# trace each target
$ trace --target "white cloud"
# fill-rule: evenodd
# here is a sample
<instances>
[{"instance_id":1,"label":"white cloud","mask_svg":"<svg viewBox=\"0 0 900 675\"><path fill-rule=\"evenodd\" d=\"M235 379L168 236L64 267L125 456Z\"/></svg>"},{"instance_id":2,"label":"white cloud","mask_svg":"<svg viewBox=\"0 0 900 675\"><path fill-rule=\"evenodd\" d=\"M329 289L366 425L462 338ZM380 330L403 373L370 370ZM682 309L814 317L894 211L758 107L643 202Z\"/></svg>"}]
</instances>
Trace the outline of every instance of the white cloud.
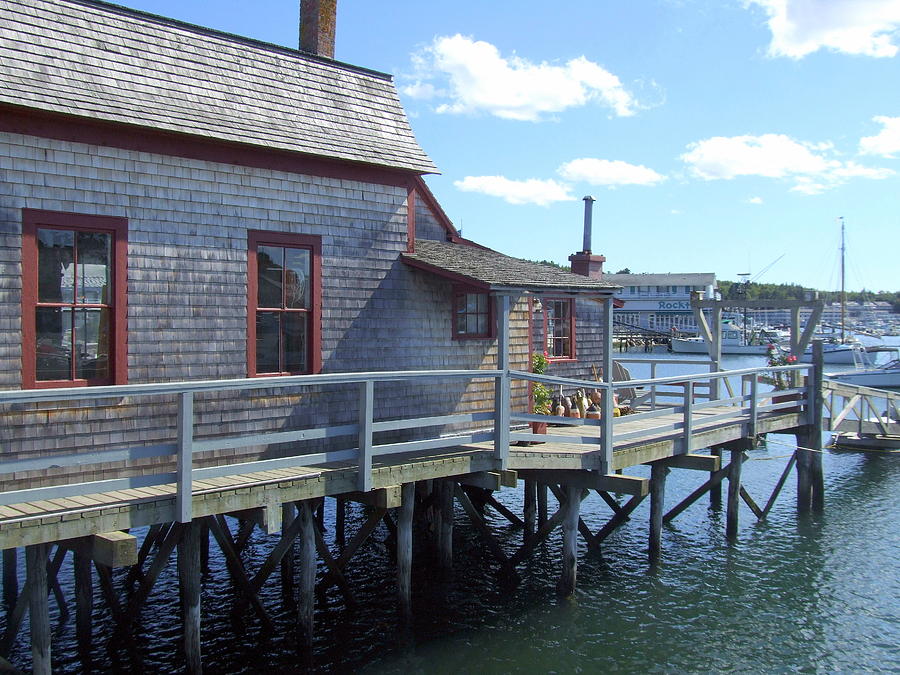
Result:
<instances>
[{"instance_id":1,"label":"white cloud","mask_svg":"<svg viewBox=\"0 0 900 675\"><path fill-rule=\"evenodd\" d=\"M861 154L876 155L893 158L896 153L900 153L900 117L877 116L872 119L884 126L876 136L864 137L860 140L859 150Z\"/></svg>"},{"instance_id":2,"label":"white cloud","mask_svg":"<svg viewBox=\"0 0 900 675\"><path fill-rule=\"evenodd\" d=\"M768 16L768 25L772 35L768 53L773 56L783 56L799 59L820 49L827 49L838 52L875 57L894 57L898 51L897 39L900 26L900 0L745 0L746 5L754 4L762 7Z\"/></svg>"},{"instance_id":3,"label":"white cloud","mask_svg":"<svg viewBox=\"0 0 900 675\"><path fill-rule=\"evenodd\" d=\"M746 199L747 203L756 205L760 205L764 203L764 200L760 197L756 196Z\"/></svg>"},{"instance_id":4,"label":"white cloud","mask_svg":"<svg viewBox=\"0 0 900 675\"><path fill-rule=\"evenodd\" d=\"M568 201L573 199L569 187L552 180L531 179L523 180L512 180L502 176L468 176L453 183L461 191L474 192L501 198L511 204L533 204L545 206L558 201Z\"/></svg>"},{"instance_id":5,"label":"white cloud","mask_svg":"<svg viewBox=\"0 0 900 675\"><path fill-rule=\"evenodd\" d=\"M883 179L895 174L891 169L865 167L854 162L843 162L833 157L835 153L832 143L811 143L801 142L780 134L765 134L760 136L714 137L690 144L681 159L690 165L693 175L708 180L731 179L741 176L754 176L792 180L794 184L793 191L809 194L817 194L842 184L853 178Z\"/></svg>"},{"instance_id":6,"label":"white cloud","mask_svg":"<svg viewBox=\"0 0 900 675\"><path fill-rule=\"evenodd\" d=\"M618 160L608 160L592 158L579 158L566 163L559 167L558 172L563 178L573 181L582 181L594 185L606 185L610 186L625 185L652 185L665 180L664 176L649 168L642 165L634 165Z\"/></svg>"},{"instance_id":7,"label":"white cloud","mask_svg":"<svg viewBox=\"0 0 900 675\"><path fill-rule=\"evenodd\" d=\"M435 38L433 44L413 56L414 82L402 90L409 96L427 99L446 99L436 107L436 112L458 114L484 112L505 119L536 121L569 108L583 106L595 101L609 108L618 116L631 116L639 106L632 95L626 90L617 76L582 56L559 66L545 62L536 64L515 55L504 57L494 45L457 34ZM437 80L441 86L431 85L431 80Z\"/></svg>"}]
</instances>

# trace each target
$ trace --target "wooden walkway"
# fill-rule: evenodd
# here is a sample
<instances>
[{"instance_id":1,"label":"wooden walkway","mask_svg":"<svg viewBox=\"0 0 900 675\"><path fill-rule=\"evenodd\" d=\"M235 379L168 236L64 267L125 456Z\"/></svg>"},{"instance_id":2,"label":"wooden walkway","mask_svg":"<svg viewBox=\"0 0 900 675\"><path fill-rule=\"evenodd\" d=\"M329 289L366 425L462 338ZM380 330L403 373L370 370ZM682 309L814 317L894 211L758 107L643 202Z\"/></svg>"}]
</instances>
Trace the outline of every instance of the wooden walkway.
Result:
<instances>
[{"instance_id":1,"label":"wooden walkway","mask_svg":"<svg viewBox=\"0 0 900 675\"><path fill-rule=\"evenodd\" d=\"M587 430L596 432L596 427L574 426L550 427L548 441L529 446L511 445L506 475L497 472L493 443L488 442L465 444L423 453L389 455L372 463L372 487L386 506L396 505L389 492L398 494L400 485L419 481L495 473L499 484L515 485L515 471L561 470L598 472L602 467L602 453L597 446L580 442ZM176 521L176 484L161 485L0 506L0 549L50 542ZM324 497L357 495L358 468L355 462L346 461L307 467L298 456L296 466L192 481L192 511L194 518L258 509L264 510L260 517L267 531L276 531L280 526L281 504ZM748 437L749 412L721 421L721 415L734 412L734 406L707 407L694 412L691 447L685 447L683 431L672 430L656 431L660 426L676 426L683 417L679 411L647 419L623 417L616 427L616 436L629 436L623 440L614 439L613 470L620 470L735 441ZM776 411L758 415L757 433L784 431L802 425L800 413ZM609 476L610 481L620 480L619 491L629 493L626 477Z\"/></svg>"},{"instance_id":2,"label":"wooden walkway","mask_svg":"<svg viewBox=\"0 0 900 675\"><path fill-rule=\"evenodd\" d=\"M562 530L563 549L558 591L565 596L575 591L578 537L593 551L648 497L650 502L649 557L654 562L661 554L662 526L706 493L719 500L724 478L728 482L726 537L735 538L741 500L764 519L795 463L798 471L798 508L822 507L821 463L808 451L796 451L764 509L741 487L741 467L758 435L773 432L797 433L799 446L816 444L814 429L822 429L820 380L773 393L759 389L760 368L617 383L584 382L502 369L491 371L427 371L400 373L359 373L256 380L173 383L89 389L0 392L0 403L19 405L173 395L177 402L177 439L160 445L102 448L8 460L0 465L7 476L40 475L38 485L20 477L14 491L0 492L0 547L3 551L3 591L9 610L0 656L7 654L27 612L35 673L51 672L49 595L64 603L57 578L64 558L72 551L78 643L91 643L94 571L114 620L125 627L137 615L173 555L177 560L187 670L202 672L200 603L202 566L212 539L218 544L241 599L267 628L274 622L258 596L262 585L280 567L284 592L296 597L299 642L306 657L311 656L316 589L336 584L349 600L353 593L344 572L349 561L382 522L394 537L400 616L410 616L414 520L433 538L442 575L453 569L453 514L459 505L505 579L517 579L517 569L557 527ZM245 389L321 385L358 385L358 424L261 432L240 436L195 438L194 395ZM494 411L389 421L374 418L373 392L377 382L436 380L494 381ZM575 419L534 415L513 410L509 395L515 380L599 391L601 419ZM232 449L292 443L344 438L316 453L233 462ZM695 470L704 482L666 514L665 477L674 468ZM251 570L239 554L255 526L279 539L261 566ZM500 545L483 514L488 505L525 533L521 546L511 553ZM590 493L600 494L614 515L595 532L580 517L580 503ZM157 473L134 476L121 471L99 481L93 471L100 466L125 466L130 460L150 458ZM613 414L616 391L643 389L650 402L619 418ZM348 501L369 505L364 523L348 542L344 537L344 510ZM523 513L518 516L492 496L496 490L523 486ZM336 500L334 544L326 542L321 518L325 497ZM375 443L376 434L417 430L418 440ZM19 591L17 556L23 547L27 579ZM531 434L528 422L549 422L548 434ZM213 465L194 466L197 454L215 452ZM130 567L123 582L113 585L112 567ZM627 473L638 464L651 466L650 478ZM796 382L807 365L781 369ZM150 526L141 542L126 531ZM317 559L325 564L328 573L317 581ZM548 513L548 493L556 498L557 512ZM238 520L238 533L233 536L226 515ZM48 470L65 472L47 485ZM443 436L442 429L471 429ZM611 493L630 495L622 504Z\"/></svg>"}]
</instances>

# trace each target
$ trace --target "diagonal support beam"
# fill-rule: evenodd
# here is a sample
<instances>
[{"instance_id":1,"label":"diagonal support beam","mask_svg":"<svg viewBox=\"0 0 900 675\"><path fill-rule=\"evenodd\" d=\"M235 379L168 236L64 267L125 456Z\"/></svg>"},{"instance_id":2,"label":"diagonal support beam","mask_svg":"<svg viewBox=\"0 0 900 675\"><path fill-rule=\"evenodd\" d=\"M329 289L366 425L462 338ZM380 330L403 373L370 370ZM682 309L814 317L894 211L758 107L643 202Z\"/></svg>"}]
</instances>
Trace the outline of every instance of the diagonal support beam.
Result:
<instances>
[{"instance_id":1,"label":"diagonal support beam","mask_svg":"<svg viewBox=\"0 0 900 675\"><path fill-rule=\"evenodd\" d=\"M630 514L635 510L646 497L646 495L636 495L631 498L595 535L598 545L618 527L629 519Z\"/></svg>"},{"instance_id":2,"label":"diagonal support beam","mask_svg":"<svg viewBox=\"0 0 900 675\"><path fill-rule=\"evenodd\" d=\"M166 537L162 542L142 582L129 605L129 616L136 616L141 606L151 591L160 574L167 565L170 557L182 535L182 524L176 523L169 531Z\"/></svg>"},{"instance_id":3,"label":"diagonal support beam","mask_svg":"<svg viewBox=\"0 0 900 675\"><path fill-rule=\"evenodd\" d=\"M487 545L494 557L503 565L508 564L508 558L492 534L481 516L475 508L465 491L459 485L455 485L455 495L457 499Z\"/></svg>"},{"instance_id":4,"label":"diagonal support beam","mask_svg":"<svg viewBox=\"0 0 900 675\"><path fill-rule=\"evenodd\" d=\"M383 516L386 512L386 509L375 508L369 515L366 521L360 529L348 543L337 560L335 560L335 564L339 570L343 570L361 546L378 526L382 520ZM336 582L332 574L327 573L319 583L317 587L319 591L323 591Z\"/></svg>"},{"instance_id":5,"label":"diagonal support beam","mask_svg":"<svg viewBox=\"0 0 900 675\"><path fill-rule=\"evenodd\" d=\"M713 487L720 484L724 478L728 475L731 469L730 464L711 474L709 479L667 513L663 516L663 522L669 522L676 517L694 503L705 494ZM746 455L742 455L742 462L747 460Z\"/></svg>"},{"instance_id":6,"label":"diagonal support beam","mask_svg":"<svg viewBox=\"0 0 900 675\"><path fill-rule=\"evenodd\" d=\"M358 604L355 597L343 572L338 566L325 541L320 527L314 526L314 532L316 549L334 579L336 584L340 589L344 596L348 606L355 606Z\"/></svg>"},{"instance_id":7,"label":"diagonal support beam","mask_svg":"<svg viewBox=\"0 0 900 675\"><path fill-rule=\"evenodd\" d=\"M765 519L775 503L789 475L797 460L797 452L795 451L791 456L789 461L781 475L766 505L763 509L760 519Z\"/></svg>"},{"instance_id":8,"label":"diagonal support beam","mask_svg":"<svg viewBox=\"0 0 900 675\"><path fill-rule=\"evenodd\" d=\"M271 632L274 628L274 624L269 616L256 591L253 590L252 585L241 560L235 549L234 543L226 521L222 515L208 516L206 520L214 537L226 559L227 564L233 577L246 596L263 623L265 629Z\"/></svg>"}]
</instances>

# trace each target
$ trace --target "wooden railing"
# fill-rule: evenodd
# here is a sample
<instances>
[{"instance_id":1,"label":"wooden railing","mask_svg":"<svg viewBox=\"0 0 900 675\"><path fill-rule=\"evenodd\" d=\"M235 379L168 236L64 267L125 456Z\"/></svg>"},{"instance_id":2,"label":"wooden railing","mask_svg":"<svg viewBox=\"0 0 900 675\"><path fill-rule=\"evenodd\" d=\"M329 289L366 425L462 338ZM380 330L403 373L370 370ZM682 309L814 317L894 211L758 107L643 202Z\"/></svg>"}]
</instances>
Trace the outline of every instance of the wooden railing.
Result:
<instances>
[{"instance_id":1,"label":"wooden railing","mask_svg":"<svg viewBox=\"0 0 900 675\"><path fill-rule=\"evenodd\" d=\"M377 383L434 380L445 382L494 380L496 389L506 385L505 372L497 370L445 370L439 371L377 372L114 386L0 392L0 405L52 402L70 402L74 408L81 402L132 397L174 395L177 400L177 439L172 443L127 446L118 448L65 454L55 453L44 457L0 461L0 474L47 470L51 468L80 469L112 462L134 461L157 457L175 457L177 471L86 482L75 481L66 484L0 492L0 505L77 496L175 483L176 487L176 512L182 523L191 520L191 481L207 479L294 466L313 466L342 461L356 461L359 467L358 490L369 491L372 484L372 461L375 457L443 448L469 443L495 440L494 431L474 431L448 436L437 433L427 439L396 443L374 444L374 433L425 428L441 429L449 425L471 425L496 420L494 412L457 414L382 421L374 419L375 388ZM195 438L194 397L199 393L317 387L329 385L356 385L358 389L358 423L285 431L277 431L203 439ZM342 437L347 439L348 447L337 450L197 468L193 466L194 453ZM506 448L494 447L498 462L508 454L508 443Z\"/></svg>"},{"instance_id":2,"label":"wooden railing","mask_svg":"<svg viewBox=\"0 0 900 675\"><path fill-rule=\"evenodd\" d=\"M71 403L73 408L90 401L107 400L113 406L142 397L170 395L177 399L176 437L173 442L64 453L55 451L47 456L0 461L0 476L58 468L74 470L64 484L0 491L0 505L79 496L174 483L178 519L183 522L191 520L191 481L223 477L288 467L310 467L344 461L358 464L358 490L367 491L372 487L372 459L400 453L416 453L480 442L492 442L497 469L507 467L510 442L521 440L558 441L596 446L601 456L601 471L608 473L612 464L613 442L651 433L681 433L689 450L698 412L714 408L719 412L703 414L703 424L741 420L753 434L760 412L807 406L808 392L804 386L777 392L760 391L758 380L761 372L800 372L813 367L804 365L775 368L757 368L606 383L551 377L513 370L454 370L356 373L60 389L0 392L0 406L53 402ZM208 438L196 437L193 399L200 393L315 387L330 385L357 386L358 416L356 423L283 431L274 431ZM375 419L374 407L377 385L388 382L426 382L436 387L451 381L493 381L495 404L492 411L396 419ZM588 420L515 413L510 406L510 388L515 380L573 388L600 389L602 418ZM194 455L198 453L314 440L343 439L334 450L195 467ZM160 457L174 458L175 470L137 476L85 481L77 472L108 463L136 461ZM614 396L617 389L649 387L656 393L649 408L625 417L614 417ZM576 436L538 436L510 428L531 421L583 426L585 432ZM435 430L424 439L375 444L374 434L426 428ZM728 397L714 399L697 393L702 387L714 391L730 378L745 378L751 389L736 397L727 383ZM657 419L658 423L635 433L615 429L628 421ZM663 404L662 388L675 388L674 402ZM446 435L448 425L464 425L470 430ZM773 400L773 395L794 397L784 404Z\"/></svg>"},{"instance_id":3,"label":"wooden railing","mask_svg":"<svg viewBox=\"0 0 900 675\"><path fill-rule=\"evenodd\" d=\"M510 438L515 441L537 441L597 445L602 457L602 472L609 473L615 443L655 435L662 437L676 433L682 437L682 452L690 452L695 428L700 421L705 426L736 421L746 425L746 436L756 436L758 417L761 413L799 410L808 424L812 421L812 410L808 402L813 399L812 384L813 378L808 375L806 381L811 384L778 390L768 390L760 387L760 377L780 373L795 374L798 382L804 372L811 373L814 366L803 364L789 366L754 368L605 383L554 377L512 370L511 378L571 389L595 389L601 392L600 419L574 419L565 417L528 414L513 414L513 422L541 422L571 427L585 427L581 435L548 433L544 436L526 432L514 432ZM661 404L655 395L649 408L624 416L614 417L615 393L619 389L676 387L680 393L665 392L667 397L677 399L672 403ZM719 384L728 396L713 399L696 394L699 387L716 390ZM653 419L657 422L634 431L615 431L621 425ZM734 395L729 379L739 379L748 384L739 395ZM706 410L701 421L696 413Z\"/></svg>"},{"instance_id":4,"label":"wooden railing","mask_svg":"<svg viewBox=\"0 0 900 675\"><path fill-rule=\"evenodd\" d=\"M895 392L825 380L823 384L823 401L825 430L834 432L847 431L863 434L886 435L900 435L900 392Z\"/></svg>"}]
</instances>

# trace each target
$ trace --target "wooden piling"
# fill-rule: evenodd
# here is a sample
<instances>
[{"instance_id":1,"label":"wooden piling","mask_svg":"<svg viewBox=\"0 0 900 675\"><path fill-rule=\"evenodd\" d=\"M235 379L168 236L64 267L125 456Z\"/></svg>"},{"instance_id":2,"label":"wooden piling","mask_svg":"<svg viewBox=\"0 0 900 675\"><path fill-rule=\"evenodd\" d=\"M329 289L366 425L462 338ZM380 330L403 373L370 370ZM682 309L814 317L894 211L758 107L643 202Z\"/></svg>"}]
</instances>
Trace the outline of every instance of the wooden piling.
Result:
<instances>
[{"instance_id":1,"label":"wooden piling","mask_svg":"<svg viewBox=\"0 0 900 675\"><path fill-rule=\"evenodd\" d=\"M33 670L34 675L48 675L52 672L51 661L51 637L49 613L47 567L50 544L36 544L25 547L26 565L26 587L28 594Z\"/></svg>"},{"instance_id":2,"label":"wooden piling","mask_svg":"<svg viewBox=\"0 0 900 675\"><path fill-rule=\"evenodd\" d=\"M3 597L4 603L7 608L11 608L15 605L18 594L17 551L16 547L3 550Z\"/></svg>"},{"instance_id":3,"label":"wooden piling","mask_svg":"<svg viewBox=\"0 0 900 675\"><path fill-rule=\"evenodd\" d=\"M200 598L201 592L201 538L204 531L203 522L199 520L194 520L188 523L183 524L181 537L177 545L177 562L183 623L184 646L187 672L194 674L202 673Z\"/></svg>"},{"instance_id":4,"label":"wooden piling","mask_svg":"<svg viewBox=\"0 0 900 675\"><path fill-rule=\"evenodd\" d=\"M726 538L733 539L737 537L738 527L741 480L741 471L744 458L742 450L732 449L730 452L730 460L728 478L729 479L728 488L726 523Z\"/></svg>"},{"instance_id":5,"label":"wooden piling","mask_svg":"<svg viewBox=\"0 0 900 675\"><path fill-rule=\"evenodd\" d=\"M316 568L315 527L312 506L309 499L297 503L300 522L300 582L297 590L298 622L299 643L305 654L307 661L311 661L314 626L314 607Z\"/></svg>"},{"instance_id":6,"label":"wooden piling","mask_svg":"<svg viewBox=\"0 0 900 675\"><path fill-rule=\"evenodd\" d=\"M578 526L580 514L581 488L569 486L564 489L564 493L566 501L562 508L564 508L564 515L562 523L563 535L562 568L560 579L557 587L559 594L565 597L572 595L576 589L577 569L577 548Z\"/></svg>"},{"instance_id":7,"label":"wooden piling","mask_svg":"<svg viewBox=\"0 0 900 675\"><path fill-rule=\"evenodd\" d=\"M661 553L661 536L664 511L665 481L670 469L658 461L651 465L650 496L650 521L649 544L649 558L652 564L658 561Z\"/></svg>"},{"instance_id":8,"label":"wooden piling","mask_svg":"<svg viewBox=\"0 0 900 675\"><path fill-rule=\"evenodd\" d=\"M536 485L537 492L538 512L538 528L542 527L548 520L548 489L546 484L538 483Z\"/></svg>"},{"instance_id":9,"label":"wooden piling","mask_svg":"<svg viewBox=\"0 0 900 675\"><path fill-rule=\"evenodd\" d=\"M523 517L525 525L524 528L524 535L526 538L534 533L535 529L537 513L537 492L536 483L531 480L524 480L524 504Z\"/></svg>"},{"instance_id":10,"label":"wooden piling","mask_svg":"<svg viewBox=\"0 0 900 675\"><path fill-rule=\"evenodd\" d=\"M408 621L411 616L411 581L412 559L412 529L415 500L415 483L407 483L402 485L402 503L397 521L397 579L400 613L404 621Z\"/></svg>"},{"instance_id":11,"label":"wooden piling","mask_svg":"<svg viewBox=\"0 0 900 675\"><path fill-rule=\"evenodd\" d=\"M346 529L346 501L341 498L336 498L335 531L335 541L336 545L339 549L343 549L345 545Z\"/></svg>"},{"instance_id":12,"label":"wooden piling","mask_svg":"<svg viewBox=\"0 0 900 675\"><path fill-rule=\"evenodd\" d=\"M812 380L808 395L810 399L809 403L811 411L810 419L805 447L810 448L809 467L809 477L811 485L811 508L818 513L824 510L824 484L822 431L823 427L824 405L822 393L823 373L824 368L823 345L821 340L814 340L813 345L813 365Z\"/></svg>"},{"instance_id":13,"label":"wooden piling","mask_svg":"<svg viewBox=\"0 0 900 675\"><path fill-rule=\"evenodd\" d=\"M92 636L93 586L91 545L88 540L83 540L76 548L74 552L74 576L76 615L76 637L78 644L78 649L86 653L90 653Z\"/></svg>"},{"instance_id":14,"label":"wooden piling","mask_svg":"<svg viewBox=\"0 0 900 675\"><path fill-rule=\"evenodd\" d=\"M441 523L439 543L439 567L443 574L447 575L452 574L453 566L453 538L454 516L454 496L455 482L451 479L444 479L436 482L439 487Z\"/></svg>"},{"instance_id":15,"label":"wooden piling","mask_svg":"<svg viewBox=\"0 0 900 675\"><path fill-rule=\"evenodd\" d=\"M281 559L280 570L282 594L284 599L293 598L294 566L294 561L293 550L291 547ZM282 518L281 529L282 537L284 537L288 531L295 518L295 508L293 503L287 502L282 504Z\"/></svg>"},{"instance_id":16,"label":"wooden piling","mask_svg":"<svg viewBox=\"0 0 900 675\"><path fill-rule=\"evenodd\" d=\"M711 486L709 493L710 499L710 504L712 507L717 509L721 507L722 499L722 493L721 482L717 482ZM722 457L722 449L718 447L714 447L709 451L712 456ZM712 477L715 472L710 472L710 477Z\"/></svg>"},{"instance_id":17,"label":"wooden piling","mask_svg":"<svg viewBox=\"0 0 900 675\"><path fill-rule=\"evenodd\" d=\"M796 468L797 472L797 508L799 513L805 513L809 512L812 506L812 495L813 491L811 462L813 453L805 449L808 438L806 434L798 433L795 437L798 448L796 452L797 456Z\"/></svg>"}]
</instances>

